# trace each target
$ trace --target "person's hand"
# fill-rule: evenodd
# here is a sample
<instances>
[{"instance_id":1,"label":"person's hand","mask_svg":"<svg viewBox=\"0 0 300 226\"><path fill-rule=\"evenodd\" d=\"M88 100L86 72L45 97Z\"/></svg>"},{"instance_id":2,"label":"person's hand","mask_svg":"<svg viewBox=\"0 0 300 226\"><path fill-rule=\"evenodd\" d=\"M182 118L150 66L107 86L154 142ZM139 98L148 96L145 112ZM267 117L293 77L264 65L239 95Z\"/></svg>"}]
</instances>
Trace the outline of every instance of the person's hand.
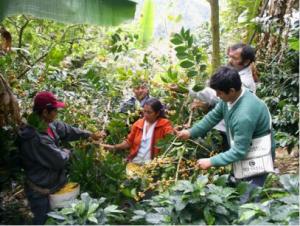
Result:
<instances>
[{"instance_id":1,"label":"person's hand","mask_svg":"<svg viewBox=\"0 0 300 226\"><path fill-rule=\"evenodd\" d=\"M71 154L71 150L64 148L61 150L66 154L68 159L69 159Z\"/></svg>"},{"instance_id":2,"label":"person's hand","mask_svg":"<svg viewBox=\"0 0 300 226\"><path fill-rule=\"evenodd\" d=\"M69 149L65 148L61 149L67 154L70 155L71 153L71 151Z\"/></svg>"},{"instance_id":3,"label":"person's hand","mask_svg":"<svg viewBox=\"0 0 300 226\"><path fill-rule=\"evenodd\" d=\"M178 131L175 130L176 136L181 139L186 140L190 138L190 132L188 130L184 130Z\"/></svg>"},{"instance_id":4,"label":"person's hand","mask_svg":"<svg viewBox=\"0 0 300 226\"><path fill-rule=\"evenodd\" d=\"M204 169L205 170L211 167L212 167L212 165L210 159L211 158L202 158L204 159L200 159L197 161L197 165L200 169Z\"/></svg>"},{"instance_id":5,"label":"person's hand","mask_svg":"<svg viewBox=\"0 0 300 226\"><path fill-rule=\"evenodd\" d=\"M115 145L105 144L100 144L100 146L104 148L106 150L115 150L115 148L116 150Z\"/></svg>"},{"instance_id":6,"label":"person's hand","mask_svg":"<svg viewBox=\"0 0 300 226\"><path fill-rule=\"evenodd\" d=\"M99 140L105 137L106 135L105 131L99 131L95 133L92 133L90 137L94 140Z\"/></svg>"}]
</instances>

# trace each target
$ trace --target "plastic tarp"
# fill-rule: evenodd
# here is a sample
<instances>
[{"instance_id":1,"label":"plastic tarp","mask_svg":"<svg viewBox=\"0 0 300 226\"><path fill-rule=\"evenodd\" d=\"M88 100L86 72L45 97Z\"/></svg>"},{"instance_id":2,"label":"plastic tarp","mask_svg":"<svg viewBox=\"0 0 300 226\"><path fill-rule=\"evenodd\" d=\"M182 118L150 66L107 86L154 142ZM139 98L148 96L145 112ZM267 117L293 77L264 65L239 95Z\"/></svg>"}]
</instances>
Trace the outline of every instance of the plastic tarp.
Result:
<instances>
[{"instance_id":1,"label":"plastic tarp","mask_svg":"<svg viewBox=\"0 0 300 226\"><path fill-rule=\"evenodd\" d=\"M0 0L0 21L2 21L5 17L22 14L29 15L39 18L45 18L55 20L62 23L81 24L91 24L109 26L117 25L124 21L134 18L136 6L136 2L129 0Z\"/></svg>"}]
</instances>

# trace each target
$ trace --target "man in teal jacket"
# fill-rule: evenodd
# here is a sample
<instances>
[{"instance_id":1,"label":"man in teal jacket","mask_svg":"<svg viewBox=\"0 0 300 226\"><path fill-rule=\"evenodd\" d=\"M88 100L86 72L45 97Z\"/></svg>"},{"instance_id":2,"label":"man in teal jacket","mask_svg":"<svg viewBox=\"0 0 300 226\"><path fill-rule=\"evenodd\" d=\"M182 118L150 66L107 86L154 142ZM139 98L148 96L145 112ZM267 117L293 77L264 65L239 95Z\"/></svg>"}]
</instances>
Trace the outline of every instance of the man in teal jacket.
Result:
<instances>
[{"instance_id":1,"label":"man in teal jacket","mask_svg":"<svg viewBox=\"0 0 300 226\"><path fill-rule=\"evenodd\" d=\"M240 76L235 69L228 67L221 67L212 77L210 81L210 87L214 89L221 100L212 111L207 114L203 119L194 125L191 129L187 130L178 131L176 135L180 138L185 139L200 137L204 137L208 131L212 129L217 123L224 119L226 127L226 132L232 136L232 140L230 149L224 152L209 158L204 158L197 161L198 166L202 169L207 169L213 166L224 166L244 159L248 153L252 140L252 139L259 138L271 133L270 122L270 116L268 108L263 101L246 89L242 88ZM263 186L267 173L261 175L249 177L246 180L251 182L255 186ZM275 143L272 135L272 157L275 158Z\"/></svg>"}]
</instances>

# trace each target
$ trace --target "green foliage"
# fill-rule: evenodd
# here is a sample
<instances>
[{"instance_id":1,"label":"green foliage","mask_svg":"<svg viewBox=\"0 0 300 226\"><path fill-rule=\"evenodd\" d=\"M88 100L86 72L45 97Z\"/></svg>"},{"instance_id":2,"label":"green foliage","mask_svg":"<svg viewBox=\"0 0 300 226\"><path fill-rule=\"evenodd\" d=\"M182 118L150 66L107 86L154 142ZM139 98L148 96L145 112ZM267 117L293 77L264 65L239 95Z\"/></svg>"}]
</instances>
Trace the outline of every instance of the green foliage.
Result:
<instances>
[{"instance_id":1,"label":"green foliage","mask_svg":"<svg viewBox=\"0 0 300 226\"><path fill-rule=\"evenodd\" d=\"M80 225L93 224L100 225L112 223L116 220L120 220L122 217L123 211L119 210L117 206L107 204L106 199L102 197L98 199L94 199L90 197L88 193L82 193L79 200L75 200L74 202L70 203L70 207L63 208L63 209L48 213L49 218L46 224L67 225Z\"/></svg>"},{"instance_id":2,"label":"green foliage","mask_svg":"<svg viewBox=\"0 0 300 226\"><path fill-rule=\"evenodd\" d=\"M114 113L110 115L111 117L111 119L106 128L109 134L106 139L108 143L117 144L117 143L121 143L125 137L126 137L129 132L129 129L127 123L126 125L126 120L129 119L132 123L132 120L130 120L131 114L128 115L119 113ZM134 117L135 119L137 118L135 117Z\"/></svg>"},{"instance_id":3,"label":"green foliage","mask_svg":"<svg viewBox=\"0 0 300 226\"><path fill-rule=\"evenodd\" d=\"M42 120L40 116L37 115L37 113L33 113L29 115L27 120L28 124L35 128L38 132L45 132L48 127L47 123L43 120Z\"/></svg>"},{"instance_id":4,"label":"green foliage","mask_svg":"<svg viewBox=\"0 0 300 226\"><path fill-rule=\"evenodd\" d=\"M93 145L86 145L82 144L81 143L82 147L75 147L75 150L71 159L70 169L70 173L69 177L71 181L80 183L81 189L82 191L87 192L92 196L95 197L105 196L108 201L111 202L118 203L124 198L120 192L120 185L125 178L125 165L123 162L122 158L118 156L111 153L104 153Z\"/></svg>"},{"instance_id":5,"label":"green foliage","mask_svg":"<svg viewBox=\"0 0 300 226\"><path fill-rule=\"evenodd\" d=\"M253 196L257 195L263 199L258 203L248 203L241 206L239 212L239 216L238 223L243 224L250 224L254 225L271 224L284 225L297 224L299 221L299 204L298 200L299 192L299 180L298 176L294 175L282 175L282 176L273 178L273 184L276 180L279 184L279 188L274 189L274 188L266 186L264 188L256 190L256 194L252 194Z\"/></svg>"},{"instance_id":6,"label":"green foliage","mask_svg":"<svg viewBox=\"0 0 300 226\"><path fill-rule=\"evenodd\" d=\"M287 146L290 151L294 146L298 146L299 142L298 138L299 132L298 126L299 122L299 95L298 91L299 87L298 71L298 52L291 50L286 52L284 61L279 64L275 63L275 62L267 66L260 67L261 75L261 84L258 88L257 93L267 104L270 110L272 116L273 124L276 133L275 134L276 141L280 146L285 147Z\"/></svg>"},{"instance_id":7,"label":"green foliage","mask_svg":"<svg viewBox=\"0 0 300 226\"><path fill-rule=\"evenodd\" d=\"M4 189L4 185L6 185L10 182L14 180L21 182L23 178L22 171L20 165L20 158L18 149L16 143L16 138L15 131L10 128L0 128L0 145L1 143L0 153L1 157L0 158L0 190Z\"/></svg>"},{"instance_id":8,"label":"green foliage","mask_svg":"<svg viewBox=\"0 0 300 226\"><path fill-rule=\"evenodd\" d=\"M207 77L206 70L206 64L203 64L203 60L202 51L198 46L194 44L194 36L191 34L189 29L185 30L183 27L180 32L173 35L170 41L176 46L175 49L177 58L180 60L180 64L179 64L182 68L186 69L187 75L189 77L199 76L204 78Z\"/></svg>"},{"instance_id":9,"label":"green foliage","mask_svg":"<svg viewBox=\"0 0 300 226\"><path fill-rule=\"evenodd\" d=\"M121 53L127 53L133 46L138 39L138 34L136 34L129 32L124 31L120 28L119 28L111 35L110 46L110 51L115 55L115 59L116 61L119 57Z\"/></svg>"},{"instance_id":10,"label":"green foliage","mask_svg":"<svg viewBox=\"0 0 300 226\"><path fill-rule=\"evenodd\" d=\"M297 176L284 175L280 177L274 176L269 178L280 181L279 188L276 189L266 186L262 188L258 188L252 192L252 196L257 198L261 201L240 205L240 197L247 190L240 188L249 186L248 182L241 182L235 187L227 187L228 175L215 176L211 181L206 174L205 176L199 176L194 183L184 180L179 181L165 192L142 202L140 206L135 210L131 222L141 224L197 224L220 225L241 224L245 225L252 224L256 225L269 224L294 224L299 221L299 205L298 200L299 190L298 186L299 184Z\"/></svg>"},{"instance_id":11,"label":"green foliage","mask_svg":"<svg viewBox=\"0 0 300 226\"><path fill-rule=\"evenodd\" d=\"M254 31L258 28L253 19L259 15L259 9L263 1L261 0L252 0L251 3L247 0L227 0L227 9L221 12L221 16L222 20L221 19L223 29L225 33L227 33L228 38L231 43L243 41L245 43L247 43Z\"/></svg>"},{"instance_id":12,"label":"green foliage","mask_svg":"<svg viewBox=\"0 0 300 226\"><path fill-rule=\"evenodd\" d=\"M199 176L193 184L189 181L179 181L167 191L143 202L143 209L136 210L132 219L133 222L148 224L226 224L230 224L237 216L236 210L238 207L238 197L234 188L218 186L213 183L210 184L207 176ZM217 183L217 177L215 181Z\"/></svg>"}]
</instances>

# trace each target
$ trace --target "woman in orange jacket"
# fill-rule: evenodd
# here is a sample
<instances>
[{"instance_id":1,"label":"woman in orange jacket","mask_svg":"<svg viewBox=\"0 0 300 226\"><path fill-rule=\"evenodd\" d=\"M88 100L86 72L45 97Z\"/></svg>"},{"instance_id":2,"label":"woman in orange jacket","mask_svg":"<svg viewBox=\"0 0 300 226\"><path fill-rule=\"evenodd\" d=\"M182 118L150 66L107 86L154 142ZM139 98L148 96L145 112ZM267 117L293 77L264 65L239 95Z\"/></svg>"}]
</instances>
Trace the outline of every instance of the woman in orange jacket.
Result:
<instances>
[{"instance_id":1,"label":"woman in orange jacket","mask_svg":"<svg viewBox=\"0 0 300 226\"><path fill-rule=\"evenodd\" d=\"M173 128L169 120L165 118L164 112L164 108L160 101L154 98L151 98L145 102L143 109L143 113L144 117L135 122L132 127L130 133L126 139L122 143L113 145L107 144L101 144L104 148L109 150L126 149L130 149L130 153L127 159L133 163L142 164L154 158L159 153L159 149L155 146L158 140L166 136L166 134L173 133Z\"/></svg>"}]
</instances>

